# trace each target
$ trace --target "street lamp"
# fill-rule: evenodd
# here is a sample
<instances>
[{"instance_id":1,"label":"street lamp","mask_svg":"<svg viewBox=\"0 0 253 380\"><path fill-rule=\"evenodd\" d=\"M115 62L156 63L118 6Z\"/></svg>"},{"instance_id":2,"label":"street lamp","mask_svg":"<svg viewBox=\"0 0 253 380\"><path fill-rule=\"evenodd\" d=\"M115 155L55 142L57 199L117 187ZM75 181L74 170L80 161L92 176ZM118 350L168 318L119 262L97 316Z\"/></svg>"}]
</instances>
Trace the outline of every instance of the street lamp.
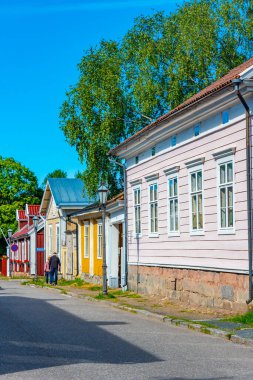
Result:
<instances>
[{"instance_id":1,"label":"street lamp","mask_svg":"<svg viewBox=\"0 0 253 380\"><path fill-rule=\"evenodd\" d=\"M35 234L35 272L34 279L36 282L37 278L37 233L39 217L38 216L34 216L33 219L33 223Z\"/></svg>"},{"instance_id":2,"label":"street lamp","mask_svg":"<svg viewBox=\"0 0 253 380\"><path fill-rule=\"evenodd\" d=\"M99 198L102 210L102 231L103 251L103 263L102 267L103 273L103 294L107 296L107 274L106 255L106 246L105 227L105 220L106 204L108 192L108 190L106 186L102 184L99 188L98 190Z\"/></svg>"},{"instance_id":3,"label":"street lamp","mask_svg":"<svg viewBox=\"0 0 253 380\"><path fill-rule=\"evenodd\" d=\"M11 241L12 233L13 233L12 229L8 229L8 237L9 241L8 241L9 261L9 274L11 278L12 270L12 265L14 264L11 264Z\"/></svg>"}]
</instances>

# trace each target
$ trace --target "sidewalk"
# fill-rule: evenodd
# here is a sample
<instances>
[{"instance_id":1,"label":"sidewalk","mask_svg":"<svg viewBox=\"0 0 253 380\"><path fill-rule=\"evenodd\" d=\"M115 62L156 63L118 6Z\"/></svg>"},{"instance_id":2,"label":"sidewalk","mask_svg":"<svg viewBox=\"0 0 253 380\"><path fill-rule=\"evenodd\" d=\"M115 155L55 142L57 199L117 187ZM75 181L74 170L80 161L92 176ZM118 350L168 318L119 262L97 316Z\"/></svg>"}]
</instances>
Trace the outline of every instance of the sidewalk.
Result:
<instances>
[{"instance_id":1,"label":"sidewalk","mask_svg":"<svg viewBox=\"0 0 253 380\"><path fill-rule=\"evenodd\" d=\"M231 341L235 343L245 344L253 347L253 325L249 324L227 321L223 320L233 316L229 311L197 307L190 307L178 301L171 301L166 298L160 298L157 296L140 295L129 291L124 293L119 290L110 289L108 298L104 298L101 292L101 287L90 283L88 287L76 286L75 284L69 285L60 285L56 287L48 287L48 289L56 289L63 294L92 301L102 302L114 307L130 312L156 319L164 323L168 323L173 325L191 329L207 334L220 337Z\"/></svg>"}]
</instances>

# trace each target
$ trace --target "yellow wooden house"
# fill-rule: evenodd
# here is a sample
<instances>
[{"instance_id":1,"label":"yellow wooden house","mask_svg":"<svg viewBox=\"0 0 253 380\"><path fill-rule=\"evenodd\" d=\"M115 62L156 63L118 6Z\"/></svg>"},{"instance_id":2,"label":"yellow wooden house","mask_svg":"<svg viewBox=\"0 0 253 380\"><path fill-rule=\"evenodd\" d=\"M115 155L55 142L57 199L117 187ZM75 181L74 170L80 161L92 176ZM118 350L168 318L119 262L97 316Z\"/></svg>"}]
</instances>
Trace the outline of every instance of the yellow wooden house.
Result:
<instances>
[{"instance_id":1,"label":"yellow wooden house","mask_svg":"<svg viewBox=\"0 0 253 380\"><path fill-rule=\"evenodd\" d=\"M92 205L87 207L74 215L78 220L79 229L80 265L80 270L84 279L98 283L101 283L102 279L103 251L102 218L102 214L98 205ZM121 285L124 275L120 272L124 267L124 263L122 266L122 261L124 261L123 248L124 203L123 194L121 194L106 203L106 221L105 225L106 245L106 257L108 284L112 287L117 287Z\"/></svg>"}]
</instances>

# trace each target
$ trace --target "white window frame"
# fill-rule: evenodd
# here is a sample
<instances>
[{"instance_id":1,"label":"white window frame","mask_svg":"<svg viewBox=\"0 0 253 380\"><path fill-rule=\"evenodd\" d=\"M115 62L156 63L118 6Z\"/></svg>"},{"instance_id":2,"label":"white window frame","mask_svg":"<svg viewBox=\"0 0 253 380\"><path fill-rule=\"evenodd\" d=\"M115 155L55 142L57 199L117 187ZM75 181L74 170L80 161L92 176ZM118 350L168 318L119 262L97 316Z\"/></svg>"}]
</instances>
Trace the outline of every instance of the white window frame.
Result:
<instances>
[{"instance_id":1,"label":"white window frame","mask_svg":"<svg viewBox=\"0 0 253 380\"><path fill-rule=\"evenodd\" d=\"M56 242L56 251L58 254L59 256L60 252L60 227L59 223L56 223L55 235L56 239L55 244Z\"/></svg>"},{"instance_id":2,"label":"white window frame","mask_svg":"<svg viewBox=\"0 0 253 380\"><path fill-rule=\"evenodd\" d=\"M89 235L90 229L89 222L85 222L84 225L84 257L85 259L89 258L90 254L90 248Z\"/></svg>"},{"instance_id":3,"label":"white window frame","mask_svg":"<svg viewBox=\"0 0 253 380\"><path fill-rule=\"evenodd\" d=\"M53 252L52 251L52 224L49 224L48 227L48 253L50 256Z\"/></svg>"},{"instance_id":4,"label":"white window frame","mask_svg":"<svg viewBox=\"0 0 253 380\"><path fill-rule=\"evenodd\" d=\"M149 206L149 211L148 216L149 214L149 237L159 237L159 190L158 181L153 181L148 183L148 197L149 203L148 208ZM155 204L153 203L157 203L157 231L151 231L151 204ZM156 185L157 187L157 197L156 201L151 201L150 196L150 188Z\"/></svg>"},{"instance_id":5,"label":"white window frame","mask_svg":"<svg viewBox=\"0 0 253 380\"><path fill-rule=\"evenodd\" d=\"M141 187L140 185L137 185L133 187L133 222L134 236L137 237L141 237L142 232L141 217L141 198L142 194ZM140 220L139 222L140 230L141 231L137 232L136 227L136 208L139 208L140 210ZM140 193L140 202L139 204L135 204L135 193L138 189Z\"/></svg>"},{"instance_id":6,"label":"white window frame","mask_svg":"<svg viewBox=\"0 0 253 380\"><path fill-rule=\"evenodd\" d=\"M204 203L204 175L203 164L199 164L188 168L188 182L189 202L189 217L190 235L204 235L205 233L205 227L204 208L205 210ZM202 173L202 187L201 191L202 195L202 223L203 227L199 229L193 229L192 216L192 197L193 191L192 193L191 186L191 177L193 173L195 173L199 172L200 170ZM197 191L193 193L200 193Z\"/></svg>"},{"instance_id":7,"label":"white window frame","mask_svg":"<svg viewBox=\"0 0 253 380\"><path fill-rule=\"evenodd\" d=\"M180 236L180 220L179 201L179 180L178 173L176 172L173 173L167 176L167 220L168 232L168 236ZM171 221L170 208L170 201L177 199L178 209L177 208L178 225L178 229L176 230L171 230L170 219ZM174 196L170 196L170 181L176 179L177 181L177 196L173 195Z\"/></svg>"},{"instance_id":8,"label":"white window frame","mask_svg":"<svg viewBox=\"0 0 253 380\"><path fill-rule=\"evenodd\" d=\"M97 225L97 259L102 259L103 257L103 234L102 227L103 229L102 222L98 222Z\"/></svg>"},{"instance_id":9,"label":"white window frame","mask_svg":"<svg viewBox=\"0 0 253 380\"><path fill-rule=\"evenodd\" d=\"M235 234L235 168L234 155L230 155L228 156L219 158L216 162L217 164L217 208L218 224L217 222L218 228L218 234ZM221 227L221 213L220 194L220 188L223 187L229 187L229 185L233 187L233 227ZM230 163L231 162L233 166L233 181L229 183L226 183L222 186L220 183L220 167L221 165Z\"/></svg>"}]
</instances>

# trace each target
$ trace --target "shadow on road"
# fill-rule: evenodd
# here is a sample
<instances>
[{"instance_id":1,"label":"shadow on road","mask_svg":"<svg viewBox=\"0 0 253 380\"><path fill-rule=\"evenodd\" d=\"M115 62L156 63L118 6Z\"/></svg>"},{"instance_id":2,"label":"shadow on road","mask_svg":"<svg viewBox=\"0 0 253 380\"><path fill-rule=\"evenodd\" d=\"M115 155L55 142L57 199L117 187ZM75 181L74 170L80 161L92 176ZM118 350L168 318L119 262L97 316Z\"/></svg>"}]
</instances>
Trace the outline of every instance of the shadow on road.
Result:
<instances>
[{"instance_id":1,"label":"shadow on road","mask_svg":"<svg viewBox=\"0 0 253 380\"><path fill-rule=\"evenodd\" d=\"M137 347L107 331L100 326L125 324L124 322L116 321L109 322L107 321L96 322L79 318L52 305L46 301L32 298L10 296L6 295L0 298L0 339L1 343L0 348L0 375L8 373L24 371L35 369L79 363L89 362L96 363L110 363L114 364L145 363L162 361L155 356Z\"/></svg>"}]
</instances>

